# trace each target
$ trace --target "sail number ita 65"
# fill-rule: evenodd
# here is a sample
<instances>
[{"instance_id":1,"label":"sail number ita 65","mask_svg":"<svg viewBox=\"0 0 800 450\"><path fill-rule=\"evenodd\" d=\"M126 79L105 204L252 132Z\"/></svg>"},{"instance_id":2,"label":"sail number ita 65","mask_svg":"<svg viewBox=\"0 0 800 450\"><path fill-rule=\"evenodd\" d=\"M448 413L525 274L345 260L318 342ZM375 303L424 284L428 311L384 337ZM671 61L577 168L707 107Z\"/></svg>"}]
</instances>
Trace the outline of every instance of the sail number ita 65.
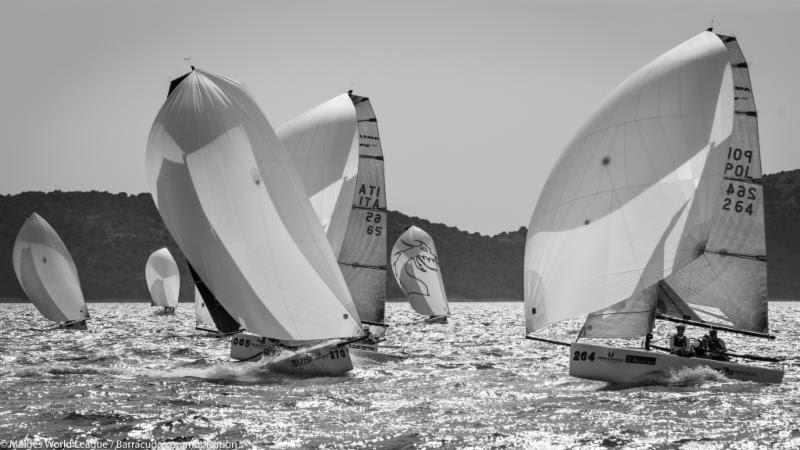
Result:
<instances>
[{"instance_id":1,"label":"sail number ita 65","mask_svg":"<svg viewBox=\"0 0 800 450\"><path fill-rule=\"evenodd\" d=\"M385 230L383 225L384 221L383 213L376 211L367 211L365 219L367 224L366 227L366 234L373 236L381 236Z\"/></svg>"}]
</instances>

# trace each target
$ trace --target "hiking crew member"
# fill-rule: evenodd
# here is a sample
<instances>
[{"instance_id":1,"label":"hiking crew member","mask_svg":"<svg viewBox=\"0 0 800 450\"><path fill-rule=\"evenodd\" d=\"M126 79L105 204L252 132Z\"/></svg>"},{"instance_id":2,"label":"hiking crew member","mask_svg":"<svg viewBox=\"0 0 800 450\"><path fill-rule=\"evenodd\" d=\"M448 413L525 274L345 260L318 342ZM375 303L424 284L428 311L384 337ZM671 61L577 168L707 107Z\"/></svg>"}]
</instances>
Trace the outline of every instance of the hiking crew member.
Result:
<instances>
[{"instance_id":1,"label":"hiking crew member","mask_svg":"<svg viewBox=\"0 0 800 450\"><path fill-rule=\"evenodd\" d=\"M716 360L727 361L731 358L726 354L727 350L725 342L717 336L717 330L711 329L707 335L703 337L703 340L706 344L708 353L710 358Z\"/></svg>"},{"instance_id":2,"label":"hiking crew member","mask_svg":"<svg viewBox=\"0 0 800 450\"><path fill-rule=\"evenodd\" d=\"M680 356L693 356L693 351L688 338L684 333L686 325L680 324L676 326L676 333L670 335L670 353Z\"/></svg>"}]
</instances>

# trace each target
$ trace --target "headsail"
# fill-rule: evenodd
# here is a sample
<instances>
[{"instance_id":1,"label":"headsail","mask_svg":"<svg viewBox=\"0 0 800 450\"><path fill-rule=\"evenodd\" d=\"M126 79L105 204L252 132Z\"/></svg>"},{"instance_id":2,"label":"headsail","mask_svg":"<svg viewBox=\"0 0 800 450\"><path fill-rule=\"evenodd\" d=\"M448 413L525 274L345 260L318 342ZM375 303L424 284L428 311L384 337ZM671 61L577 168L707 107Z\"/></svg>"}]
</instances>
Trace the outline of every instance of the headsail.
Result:
<instances>
[{"instance_id":1,"label":"headsail","mask_svg":"<svg viewBox=\"0 0 800 450\"><path fill-rule=\"evenodd\" d=\"M706 31L649 63L611 93L565 150L549 178L532 217L527 239L525 261L525 313L528 332L554 322L607 308L604 315L591 317L583 332L601 332L595 326L627 315L625 326L612 325L621 334L642 335L650 328L658 291L651 287L702 256L711 243L709 238L717 224L726 157L731 144L734 119L734 85L728 51L720 38Z\"/></svg>"},{"instance_id":2,"label":"headsail","mask_svg":"<svg viewBox=\"0 0 800 450\"><path fill-rule=\"evenodd\" d=\"M266 118L244 88L233 80L195 70L178 83L157 115L150 133L147 152L147 174L154 201L169 231L197 273L233 317L249 331L275 339L301 341L356 336L362 333L358 316L332 252L293 165Z\"/></svg>"},{"instance_id":3,"label":"headsail","mask_svg":"<svg viewBox=\"0 0 800 450\"><path fill-rule=\"evenodd\" d=\"M410 226L400 235L394 245L391 252L391 267L396 280L414 310L420 314L431 316L445 316L450 314L439 265L437 253L432 237L421 229L415 226Z\"/></svg>"},{"instance_id":4,"label":"headsail","mask_svg":"<svg viewBox=\"0 0 800 450\"><path fill-rule=\"evenodd\" d=\"M82 292L74 260L61 239L52 227L37 213L33 213L26 219L15 240L12 253L12 261L16 276L24 292L46 319L57 322L69 322L90 318Z\"/></svg>"},{"instance_id":5,"label":"headsail","mask_svg":"<svg viewBox=\"0 0 800 450\"><path fill-rule=\"evenodd\" d=\"M177 264L168 249L166 247L153 252L148 259L145 268L145 277L151 297L151 305L155 306L172 307L177 306L180 286L180 276Z\"/></svg>"},{"instance_id":6,"label":"headsail","mask_svg":"<svg viewBox=\"0 0 800 450\"><path fill-rule=\"evenodd\" d=\"M238 331L243 327L230 315L220 303L206 285L199 277L190 263L187 262L189 269L195 285L196 301L198 294L201 298L202 306L209 315L208 321L213 321L214 326L219 332L226 333L230 333Z\"/></svg>"},{"instance_id":7,"label":"headsail","mask_svg":"<svg viewBox=\"0 0 800 450\"><path fill-rule=\"evenodd\" d=\"M386 270L386 246L387 216L382 153L376 118L369 99L348 93L334 98L304 113L280 127L276 133L289 152L302 179L336 256L359 314L363 320L380 323L384 322Z\"/></svg>"}]
</instances>

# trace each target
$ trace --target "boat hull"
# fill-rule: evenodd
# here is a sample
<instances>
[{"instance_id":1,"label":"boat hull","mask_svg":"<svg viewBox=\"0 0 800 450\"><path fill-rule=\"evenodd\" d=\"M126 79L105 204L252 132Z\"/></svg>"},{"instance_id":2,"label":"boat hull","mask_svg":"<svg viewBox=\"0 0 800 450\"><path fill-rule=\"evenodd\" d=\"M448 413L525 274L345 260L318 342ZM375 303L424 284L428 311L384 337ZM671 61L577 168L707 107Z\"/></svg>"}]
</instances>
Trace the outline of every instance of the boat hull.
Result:
<instances>
[{"instance_id":1,"label":"boat hull","mask_svg":"<svg viewBox=\"0 0 800 450\"><path fill-rule=\"evenodd\" d=\"M231 358L241 361L253 360L264 354L279 354L277 358L271 359L265 366L271 371L281 373L309 376L340 376L350 371L353 367L349 349L338 342L326 342L301 347L291 348L291 353L284 355L280 355L283 350L267 338L247 333L237 333L231 337Z\"/></svg>"},{"instance_id":2,"label":"boat hull","mask_svg":"<svg viewBox=\"0 0 800 450\"><path fill-rule=\"evenodd\" d=\"M357 343L347 344L352 354L360 358L364 358L376 361L388 361L405 359L406 357L399 353L387 351L386 347L373 344Z\"/></svg>"},{"instance_id":3,"label":"boat hull","mask_svg":"<svg viewBox=\"0 0 800 450\"><path fill-rule=\"evenodd\" d=\"M780 369L752 366L737 363L698 358L690 358L641 349L625 348L579 343L573 343L570 347L570 365L569 374L574 377L619 384L641 384L660 378L672 370L705 366L717 371L729 378L745 381L765 383L781 383L784 371Z\"/></svg>"}]
</instances>

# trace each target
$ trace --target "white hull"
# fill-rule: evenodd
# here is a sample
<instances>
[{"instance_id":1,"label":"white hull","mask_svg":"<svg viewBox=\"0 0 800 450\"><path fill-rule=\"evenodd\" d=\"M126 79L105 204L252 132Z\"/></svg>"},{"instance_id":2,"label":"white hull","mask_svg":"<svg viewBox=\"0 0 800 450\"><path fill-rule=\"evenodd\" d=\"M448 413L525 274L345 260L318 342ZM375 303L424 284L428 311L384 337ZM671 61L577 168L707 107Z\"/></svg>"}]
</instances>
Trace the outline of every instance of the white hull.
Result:
<instances>
[{"instance_id":1,"label":"white hull","mask_svg":"<svg viewBox=\"0 0 800 450\"><path fill-rule=\"evenodd\" d=\"M347 344L352 354L360 358L364 358L378 361L401 360L406 358L405 356L396 352L391 352L385 347L374 344L356 343Z\"/></svg>"},{"instance_id":2,"label":"white hull","mask_svg":"<svg viewBox=\"0 0 800 450\"><path fill-rule=\"evenodd\" d=\"M338 341L328 342L297 348L287 355L273 359L266 363L266 367L271 371L288 374L310 376L339 376L351 371L353 367L348 346L339 345ZM268 354L272 352L278 353L280 349L274 344L263 337L245 333L238 333L231 338L231 358L243 361L255 359L266 352Z\"/></svg>"},{"instance_id":3,"label":"white hull","mask_svg":"<svg viewBox=\"0 0 800 450\"><path fill-rule=\"evenodd\" d=\"M705 366L717 371L729 378L745 381L768 383L781 383L784 371L780 369L762 367L698 358L690 358L641 349L625 348L578 343L573 343L570 347L570 365L569 374L574 377L620 384L640 384L659 379L672 370Z\"/></svg>"}]
</instances>

